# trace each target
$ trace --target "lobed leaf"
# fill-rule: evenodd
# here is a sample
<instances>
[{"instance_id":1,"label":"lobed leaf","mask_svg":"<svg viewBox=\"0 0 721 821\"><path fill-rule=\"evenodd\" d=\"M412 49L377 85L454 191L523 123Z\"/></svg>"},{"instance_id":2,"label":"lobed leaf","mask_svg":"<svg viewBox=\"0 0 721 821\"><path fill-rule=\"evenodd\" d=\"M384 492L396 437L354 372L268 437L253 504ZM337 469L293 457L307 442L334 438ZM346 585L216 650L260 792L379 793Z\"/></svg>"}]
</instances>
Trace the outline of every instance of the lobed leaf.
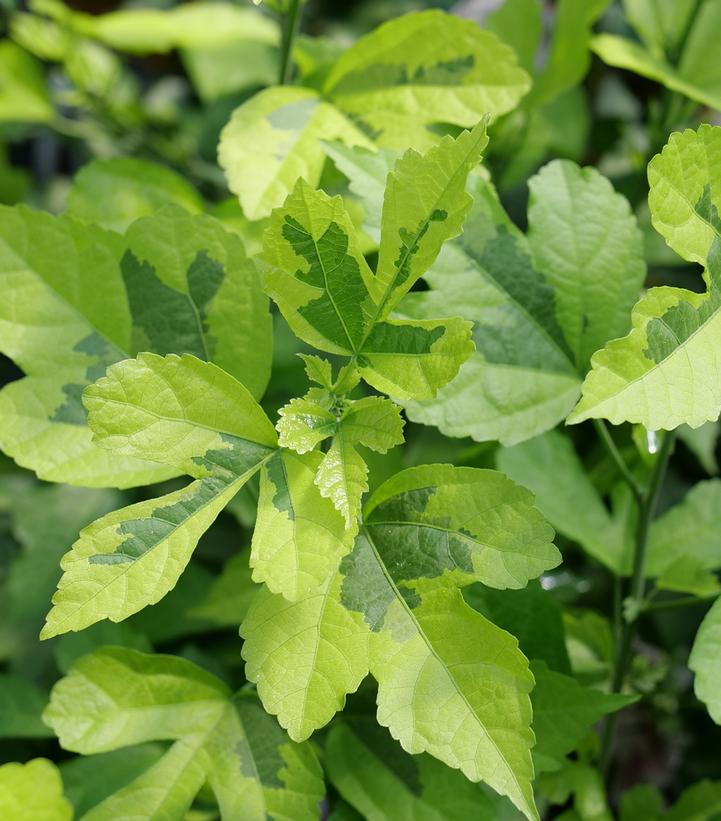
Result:
<instances>
[{"instance_id":1,"label":"lobed leaf","mask_svg":"<svg viewBox=\"0 0 721 821\"><path fill-rule=\"evenodd\" d=\"M63 796L63 786L61 777L56 766L46 758L36 758L24 764L14 763L7 763L0 766L0 812L4 818L22 818L28 821L71 821L73 814L72 807Z\"/></svg>"}]
</instances>

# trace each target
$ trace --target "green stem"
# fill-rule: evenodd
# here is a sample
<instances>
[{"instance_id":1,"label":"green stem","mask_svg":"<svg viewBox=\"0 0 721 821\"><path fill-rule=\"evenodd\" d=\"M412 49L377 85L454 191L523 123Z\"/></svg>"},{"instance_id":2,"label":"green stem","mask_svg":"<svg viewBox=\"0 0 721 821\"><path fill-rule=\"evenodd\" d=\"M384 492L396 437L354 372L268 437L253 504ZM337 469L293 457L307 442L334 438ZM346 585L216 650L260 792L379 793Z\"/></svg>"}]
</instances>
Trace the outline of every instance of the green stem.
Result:
<instances>
[{"instance_id":1,"label":"green stem","mask_svg":"<svg viewBox=\"0 0 721 821\"><path fill-rule=\"evenodd\" d=\"M604 445L615 464L620 474L631 490L638 505L641 503L643 494L642 490L617 447L605 422L599 418L594 420L595 427L601 441Z\"/></svg>"},{"instance_id":2,"label":"green stem","mask_svg":"<svg viewBox=\"0 0 721 821\"><path fill-rule=\"evenodd\" d=\"M292 51L294 42L299 29L301 4L301 0L289 0L289 4L288 9L285 15L281 47L281 59L279 77L279 85L286 85L290 83L292 68Z\"/></svg>"},{"instance_id":3,"label":"green stem","mask_svg":"<svg viewBox=\"0 0 721 821\"><path fill-rule=\"evenodd\" d=\"M633 565L628 597L641 609L643 602L646 582L644 568L649 528L657 503L673 445L674 433L669 431L663 438L647 488L640 499L634 545ZM627 674L632 655L631 650L636 627L636 619L623 621L616 648L610 692L617 693L621 691ZM602 740L600 762L601 771L606 775L610 765L610 754L613 744L618 714L614 714L607 719Z\"/></svg>"}]
</instances>

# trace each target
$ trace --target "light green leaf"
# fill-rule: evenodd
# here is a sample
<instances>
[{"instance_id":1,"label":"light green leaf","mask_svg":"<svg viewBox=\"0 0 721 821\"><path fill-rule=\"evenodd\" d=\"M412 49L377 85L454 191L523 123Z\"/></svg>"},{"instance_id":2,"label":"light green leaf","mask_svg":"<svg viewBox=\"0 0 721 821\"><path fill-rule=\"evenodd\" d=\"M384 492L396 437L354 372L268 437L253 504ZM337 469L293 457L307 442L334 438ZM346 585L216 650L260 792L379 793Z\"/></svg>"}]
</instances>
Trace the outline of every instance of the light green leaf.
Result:
<instances>
[{"instance_id":1,"label":"light green leaf","mask_svg":"<svg viewBox=\"0 0 721 821\"><path fill-rule=\"evenodd\" d=\"M156 461L165 461L198 478L191 485L158 499L150 499L111 513L87 527L61 563L64 572L42 635L43 639L69 630L79 630L105 617L117 622L162 598L175 585L199 539L234 495L273 453L276 437L269 420L245 388L218 367L189 355L160 357L154 354L142 354L135 360L125 360L108 370L108 375L87 390L92 428L105 446L119 453L142 454Z\"/></svg>"},{"instance_id":2,"label":"light green leaf","mask_svg":"<svg viewBox=\"0 0 721 821\"><path fill-rule=\"evenodd\" d=\"M253 579L257 582L265 582L273 593L278 593L292 601L303 599L325 588L329 578L335 573L340 558L350 550L351 544L350 534L346 534L344 518L327 499L323 497L315 483L315 477L323 455L317 451L301 455L282 449L262 467L257 519L253 537L250 563L253 569Z\"/></svg>"},{"instance_id":3,"label":"light green leaf","mask_svg":"<svg viewBox=\"0 0 721 821\"><path fill-rule=\"evenodd\" d=\"M411 753L428 752L450 766L458 768L472 781L482 780L507 797L530 819L537 818L531 785L533 771L529 751L534 739L529 727L531 712L528 696L534 680L514 638L465 605L459 591L441 587L432 590L416 589L413 604L408 603L389 579L384 594L393 596L383 617L383 631L371 635L371 672L378 681L378 720ZM490 690L495 695L490 701L486 695Z\"/></svg>"},{"instance_id":4,"label":"light green leaf","mask_svg":"<svg viewBox=\"0 0 721 821\"><path fill-rule=\"evenodd\" d=\"M471 338L471 323L457 317L450 319L390 319L375 325L364 344L359 364L360 373L368 384L400 401L412 399L430 399L436 395L437 391L455 377L464 361L473 354L474 344Z\"/></svg>"},{"instance_id":5,"label":"light green leaf","mask_svg":"<svg viewBox=\"0 0 721 821\"><path fill-rule=\"evenodd\" d=\"M322 192L311 190L301 179L282 208L274 212L264 240L264 256L270 267L265 274L266 289L277 304L295 334L309 344L328 352L356 356L361 375L372 386L395 397L431 397L439 387L454 376L463 361L472 351L468 323L459 319L411 321L403 320L381 320L384 308L374 295L384 299L379 278L374 277L359 249L352 224L340 197L331 198ZM465 176L467 169L458 172Z\"/></svg>"},{"instance_id":6,"label":"light green leaf","mask_svg":"<svg viewBox=\"0 0 721 821\"><path fill-rule=\"evenodd\" d=\"M554 527L566 537L577 542L592 556L617 573L629 572L630 563L626 548L622 523L614 520L590 479L570 439L559 431L550 432L516 446L498 449L496 460L498 468L535 494L538 506Z\"/></svg>"},{"instance_id":7,"label":"light green leaf","mask_svg":"<svg viewBox=\"0 0 721 821\"><path fill-rule=\"evenodd\" d=\"M316 594L292 603L267 593L259 597L242 628L249 677L257 682L264 705L297 733L309 733L341 706L344 694L357 687L368 666L379 683L378 717L410 753L428 752L474 781L483 780L510 799L530 818L536 818L531 789L530 672L516 640L468 607L457 588L477 580L500 587L519 587L558 562L558 554L549 540L553 533L533 507L530 494L493 471L435 465L405 470L382 485L368 501L353 551L344 557L326 595ZM334 638L351 658L340 663ZM370 663L362 654L370 628ZM480 694L491 691L495 694L491 702Z\"/></svg>"},{"instance_id":8,"label":"light green leaf","mask_svg":"<svg viewBox=\"0 0 721 821\"><path fill-rule=\"evenodd\" d=\"M313 450L318 444L334 434L338 426L338 420L333 410L334 405L333 398L327 390L319 388L310 388L304 396L292 399L288 404L279 409L278 414L279 418L276 427L278 431L280 447L291 449L299 454L303 454Z\"/></svg>"},{"instance_id":9,"label":"light green leaf","mask_svg":"<svg viewBox=\"0 0 721 821\"><path fill-rule=\"evenodd\" d=\"M393 567L396 580L410 581L417 578L450 575L456 583L463 585L478 581L495 588L523 588L528 581L560 563L560 554L552 543L553 531L534 507L532 494L497 471L441 465L409 468L397 474L379 487L364 506L364 527L372 540L383 544L384 557ZM424 546L419 553L417 545Z\"/></svg>"},{"instance_id":10,"label":"light green leaf","mask_svg":"<svg viewBox=\"0 0 721 821\"><path fill-rule=\"evenodd\" d=\"M83 167L74 178L68 197L68 213L82 220L122 233L137 219L153 214L164 205L177 204L193 215L203 210L203 202L193 187L181 176L167 167L145 160L128 157L115 157L110 159L94 160Z\"/></svg>"},{"instance_id":11,"label":"light green leaf","mask_svg":"<svg viewBox=\"0 0 721 821\"><path fill-rule=\"evenodd\" d=\"M329 722L335 713L343 708L346 694L354 692L368 672L368 629L360 614L348 610L341 601L342 575L334 572L323 587L294 602L264 590L259 591L241 627L241 634L245 639L242 653L246 663L246 677L257 684L258 693L266 710L277 716L280 723L294 740L301 741Z\"/></svg>"},{"instance_id":12,"label":"light green leaf","mask_svg":"<svg viewBox=\"0 0 721 821\"><path fill-rule=\"evenodd\" d=\"M435 10L406 14L383 24L348 49L335 64L325 83L324 94L345 112L362 122L382 146L405 149L410 145L419 150L434 144L428 125L441 122L466 127L473 126L485 114L490 113L494 117L513 109L529 87L529 76L518 66L515 53L492 33L480 30L475 23Z\"/></svg>"},{"instance_id":13,"label":"light green leaf","mask_svg":"<svg viewBox=\"0 0 721 821\"><path fill-rule=\"evenodd\" d=\"M331 501L336 510L340 512L344 519L346 527L354 532L359 511L362 496L368 489L367 475L368 471L367 465L356 449L351 438L346 436L342 427L334 437L330 447L318 465L315 481L322 497Z\"/></svg>"},{"instance_id":14,"label":"light green leaf","mask_svg":"<svg viewBox=\"0 0 721 821\"><path fill-rule=\"evenodd\" d=\"M472 783L458 771L447 767L428 755L409 756L391 738L386 731L369 721L336 722L328 735L325 760L326 769L333 784L343 797L368 821L413 821L418 818L439 821L466 821L470 818L487 818L496 821L510 821L519 818L510 803L478 784Z\"/></svg>"},{"instance_id":15,"label":"light green leaf","mask_svg":"<svg viewBox=\"0 0 721 821\"><path fill-rule=\"evenodd\" d=\"M263 458L269 456L277 441L275 431L267 417L245 387L222 369L189 354L161 356L145 352L134 359L125 360L109 368L105 376L85 390L83 400L88 411L88 422L98 442L115 453L140 456L153 461L171 465L193 476L199 477L213 471L230 474L232 478L246 477L248 471L254 472Z\"/></svg>"},{"instance_id":16,"label":"light green leaf","mask_svg":"<svg viewBox=\"0 0 721 821\"><path fill-rule=\"evenodd\" d=\"M102 648L76 662L68 675L55 685L45 717L66 748L86 754L108 751L151 740L175 740L163 757L124 788L96 806L88 817L95 821L147 814L149 806L154 814L182 817L206 778L218 801L222 818L264 819L269 815L310 820L317 817L317 804L324 792L319 766L311 748L290 742L252 696L233 696L223 683L186 660L170 656L148 655L125 648Z\"/></svg>"},{"instance_id":17,"label":"light green leaf","mask_svg":"<svg viewBox=\"0 0 721 821\"><path fill-rule=\"evenodd\" d=\"M25 764L10 763L0 766L0 816L9 819L21 819L25 821L71 821L73 814L72 807L63 796L63 785L57 767L47 759L37 758Z\"/></svg>"},{"instance_id":18,"label":"light green leaf","mask_svg":"<svg viewBox=\"0 0 721 821\"><path fill-rule=\"evenodd\" d=\"M74 806L77 818L82 818L86 812L109 796L120 790L159 760L165 751L160 743L148 743L124 749L95 755L79 756L64 761L59 765L66 796Z\"/></svg>"},{"instance_id":19,"label":"light green leaf","mask_svg":"<svg viewBox=\"0 0 721 821\"><path fill-rule=\"evenodd\" d=\"M248 477L244 475L231 480L211 475L196 481L184 488L159 498L143 501L106 515L81 531L80 537L60 563L63 572L40 638L48 638L71 630L78 631L104 618L117 622L158 601L173 588L188 562L199 539Z\"/></svg>"},{"instance_id":20,"label":"light green leaf","mask_svg":"<svg viewBox=\"0 0 721 821\"><path fill-rule=\"evenodd\" d=\"M0 393L0 447L21 465L32 469L45 480L92 486L129 486L159 481L173 475L173 471L145 461L119 456L112 457L92 442L80 397L84 386L101 376L107 366L131 353L131 319L119 264L124 249L120 237L66 217L57 218L22 207L0 208L0 279L4 292L12 296L0 304L0 350L22 369L27 376L6 386Z\"/></svg>"},{"instance_id":21,"label":"light green leaf","mask_svg":"<svg viewBox=\"0 0 721 821\"><path fill-rule=\"evenodd\" d=\"M650 50L656 53L663 53L665 49L673 50L678 44L678 39L682 35L696 0L623 0L624 11L628 20L640 35Z\"/></svg>"},{"instance_id":22,"label":"light green leaf","mask_svg":"<svg viewBox=\"0 0 721 821\"><path fill-rule=\"evenodd\" d=\"M224 229L218 221L206 215L191 215L176 206L165 206L154 215L134 222L126 234L128 249L120 262L133 320L133 350L151 350L158 354L191 353L202 359L212 361L243 383L257 399L261 396L269 380L272 351L272 325L268 305L255 264L247 255L241 240Z\"/></svg>"},{"instance_id":23,"label":"light green leaf","mask_svg":"<svg viewBox=\"0 0 721 821\"><path fill-rule=\"evenodd\" d=\"M528 238L535 265L555 292L556 317L579 370L585 371L592 354L609 339L621 336L628 330L630 312L643 285L646 274L641 233L627 200L615 192L609 181L593 168L580 168L570 161L556 160L547 165L529 181L530 198L528 211L529 227ZM581 217L589 212L595 214L591 223Z\"/></svg>"},{"instance_id":24,"label":"light green leaf","mask_svg":"<svg viewBox=\"0 0 721 821\"><path fill-rule=\"evenodd\" d=\"M378 263L376 275L376 301L380 306L380 316L384 318L434 262L444 242L459 234L472 199L465 191L467 175L480 161L482 153L488 142L485 120L455 139L447 137L423 156L410 149L398 160L388 175L384 195Z\"/></svg>"},{"instance_id":25,"label":"light green leaf","mask_svg":"<svg viewBox=\"0 0 721 821\"><path fill-rule=\"evenodd\" d=\"M345 439L352 444L362 445L378 453L385 454L392 448L403 443L403 428L405 423L400 414L400 408L386 398L377 396L368 396L348 403L344 409L339 421L340 429Z\"/></svg>"},{"instance_id":26,"label":"light green leaf","mask_svg":"<svg viewBox=\"0 0 721 821\"><path fill-rule=\"evenodd\" d=\"M274 211L264 238L264 258L271 268L264 273L265 288L277 304L294 333L310 345L330 353L349 354L358 351L371 326L376 310L371 294L373 290L372 274L358 246L354 228L340 197L331 198L323 192L313 190L301 179L281 208Z\"/></svg>"},{"instance_id":27,"label":"light green leaf","mask_svg":"<svg viewBox=\"0 0 721 821\"><path fill-rule=\"evenodd\" d=\"M504 212L491 186L480 178L472 182L473 204L460 238L445 247L434 267L424 276L432 290L407 295L399 309L403 315L420 318L454 313L474 322L473 339L477 349L450 384L441 388L432 402L404 402L410 420L435 425L448 436L470 436L478 441L497 440L511 445L554 427L571 409L578 396L580 382L572 357L556 317L557 295L534 264L528 242ZM572 280L568 284L569 293L577 291Z\"/></svg>"},{"instance_id":28,"label":"light green leaf","mask_svg":"<svg viewBox=\"0 0 721 821\"><path fill-rule=\"evenodd\" d=\"M230 189L239 196L244 213L250 219L266 218L274 208L281 206L300 178L304 180L313 188L318 182L326 158L320 139L338 140L351 145L372 146L367 137L338 109L321 99L314 90L299 87L279 86L265 89L237 108L221 133L218 155L219 164L225 172Z\"/></svg>"},{"instance_id":29,"label":"light green leaf","mask_svg":"<svg viewBox=\"0 0 721 821\"><path fill-rule=\"evenodd\" d=\"M23 49L8 39L4 39L0 44L0 121L23 123L45 123L51 121L54 115L41 64Z\"/></svg>"},{"instance_id":30,"label":"light green leaf","mask_svg":"<svg viewBox=\"0 0 721 821\"><path fill-rule=\"evenodd\" d=\"M605 716L622 709L638 700L638 695L612 694L582 686L573 678L551 670L543 662L535 661L531 666L536 683L531 696L533 708L533 726L537 741L533 751L534 760L537 770L554 769L561 765L566 755L577 749L594 725Z\"/></svg>"},{"instance_id":31,"label":"light green leaf","mask_svg":"<svg viewBox=\"0 0 721 821\"><path fill-rule=\"evenodd\" d=\"M0 677L0 738L43 738L52 737L52 733L40 718L47 701L47 693L24 676L7 673L2 673Z\"/></svg>"},{"instance_id":32,"label":"light green leaf","mask_svg":"<svg viewBox=\"0 0 721 821\"><path fill-rule=\"evenodd\" d=\"M672 135L662 153L654 158L649 166L650 193L649 200L654 225L670 246L685 258L706 265L706 294L668 287L653 288L633 309L631 332L624 338L612 341L592 358L592 370L585 379L581 400L567 421L572 424L591 418L606 418L615 424L627 421L643 424L648 430L673 429L683 423L695 427L718 418L721 407L721 372L716 351L721 320L721 227L717 207L721 193L721 166L714 161L721 143L721 129L702 125L697 132L689 131Z\"/></svg>"},{"instance_id":33,"label":"light green leaf","mask_svg":"<svg viewBox=\"0 0 721 821\"><path fill-rule=\"evenodd\" d=\"M153 54L166 52L176 48L217 47L229 42L255 41L273 43L277 41L277 29L268 18L252 10L224 2L198 2L167 9L135 8L95 15L76 13L63 19L77 32L99 40L112 48L136 54Z\"/></svg>"},{"instance_id":34,"label":"light green leaf","mask_svg":"<svg viewBox=\"0 0 721 821\"><path fill-rule=\"evenodd\" d=\"M651 524L645 571L651 576L664 574L677 560L687 557L693 559L704 570L715 570L721 567L721 480L713 479L695 484L681 502L668 510Z\"/></svg>"},{"instance_id":35,"label":"light green leaf","mask_svg":"<svg viewBox=\"0 0 721 821\"><path fill-rule=\"evenodd\" d=\"M699 700L705 704L711 717L717 724L721 724L721 691L718 684L721 679L721 599L718 599L706 615L700 626L694 641L689 660L689 667L695 675L694 690Z\"/></svg>"}]
</instances>

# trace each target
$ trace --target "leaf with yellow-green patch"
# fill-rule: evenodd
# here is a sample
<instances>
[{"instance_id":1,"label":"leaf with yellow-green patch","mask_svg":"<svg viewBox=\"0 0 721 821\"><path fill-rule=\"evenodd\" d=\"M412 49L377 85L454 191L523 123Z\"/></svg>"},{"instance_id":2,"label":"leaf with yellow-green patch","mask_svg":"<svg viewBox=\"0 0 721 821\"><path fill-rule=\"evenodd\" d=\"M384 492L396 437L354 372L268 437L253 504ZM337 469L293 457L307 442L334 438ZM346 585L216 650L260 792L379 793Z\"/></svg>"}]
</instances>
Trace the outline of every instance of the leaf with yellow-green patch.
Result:
<instances>
[{"instance_id":1,"label":"leaf with yellow-green patch","mask_svg":"<svg viewBox=\"0 0 721 821\"><path fill-rule=\"evenodd\" d=\"M49 760L42 758L36 758L24 764L16 763L6 763L0 767L0 813L3 818L30 821L71 821L73 814L72 806L63 795L63 785L61 776L56 766Z\"/></svg>"},{"instance_id":2,"label":"leaf with yellow-green patch","mask_svg":"<svg viewBox=\"0 0 721 821\"><path fill-rule=\"evenodd\" d=\"M148 654L124 648L104 647L78 660L65 678L56 683L45 716L64 748L85 754L101 753L149 741L173 741L165 754L129 784L94 807L85 818L100 821L151 814L158 817L183 817L206 780L216 797L222 817L264 821L269 815L310 821L317 817L317 806L324 793L321 769L311 747L291 742L251 695L233 695L223 682L183 658Z\"/></svg>"}]
</instances>

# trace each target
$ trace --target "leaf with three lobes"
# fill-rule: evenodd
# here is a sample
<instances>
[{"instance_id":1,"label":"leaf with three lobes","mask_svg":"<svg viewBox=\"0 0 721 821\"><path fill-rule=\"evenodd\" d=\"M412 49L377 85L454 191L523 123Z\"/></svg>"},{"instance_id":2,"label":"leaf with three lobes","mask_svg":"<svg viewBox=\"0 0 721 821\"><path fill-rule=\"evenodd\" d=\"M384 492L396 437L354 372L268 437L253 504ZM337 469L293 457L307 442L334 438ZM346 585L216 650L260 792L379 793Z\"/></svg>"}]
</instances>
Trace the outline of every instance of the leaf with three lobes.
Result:
<instances>
[{"instance_id":1,"label":"leaf with three lobes","mask_svg":"<svg viewBox=\"0 0 721 821\"><path fill-rule=\"evenodd\" d=\"M160 499L151 499L110 513L83 530L79 539L61 562L63 573L42 636L46 638L70 630L79 630L105 617L117 622L163 597L175 585L199 539L234 495L274 452L277 437L271 423L246 389L222 369L189 355L160 357L154 354L142 354L135 360L126 360L108 369L107 375L86 390L89 423L100 443L114 452L136 456L167 464L196 478L193 483Z\"/></svg>"},{"instance_id":2,"label":"leaf with three lobes","mask_svg":"<svg viewBox=\"0 0 721 821\"><path fill-rule=\"evenodd\" d=\"M484 123L454 139L447 137L423 156L410 151L399 160L389 178L384 207L387 211L382 233L378 272L374 276L360 251L354 229L340 199L312 190L301 180L282 208L274 211L264 239L264 257L270 268L265 275L266 288L297 336L320 350L354 357L362 377L375 388L397 398L429 398L454 375L473 349L468 336L468 323L460 319L391 320L387 315L436 257L443 242L457 233L470 201L464 190L466 176L479 160L487 140Z\"/></svg>"},{"instance_id":3,"label":"leaf with three lobes","mask_svg":"<svg viewBox=\"0 0 721 821\"><path fill-rule=\"evenodd\" d=\"M662 152L651 161L648 169L650 185L649 202L654 226L672 248L686 260L701 263L705 268L706 293L700 294L676 287L654 287L633 308L631 333L613 341L593 355L591 370L584 383L581 400L567 420L572 424L591 418L605 418L616 424L626 421L643 424L649 430L671 430L684 423L694 428L718 418L721 407L721 361L717 354L721 329L721 220L717 209L721 206L721 128L703 125L698 130L672 134Z\"/></svg>"},{"instance_id":4,"label":"leaf with three lobes","mask_svg":"<svg viewBox=\"0 0 721 821\"><path fill-rule=\"evenodd\" d=\"M530 818L536 818L531 791L530 672L515 640L465 604L458 587L478 581L500 588L517 588L559 562L559 554L550 541L552 532L532 505L531 495L494 471L436 465L405 470L381 486L365 505L363 523L351 553L342 558L337 575L324 591L294 602L267 592L257 598L241 628L248 679L257 682L260 699L295 739L303 739L328 721L369 670L379 682L378 718L410 753L427 751L475 781L483 780L508 797Z\"/></svg>"},{"instance_id":5,"label":"leaf with three lobes","mask_svg":"<svg viewBox=\"0 0 721 821\"><path fill-rule=\"evenodd\" d=\"M371 396L356 400L346 400L335 408L332 397L327 391L312 387L303 398L295 399L279 411L278 431L281 446L289 447L301 454L305 453L327 438L332 437L331 446L318 462L315 481L323 497L329 499L344 518L348 529L356 521L362 495L367 489L367 467L356 446L361 445L383 454L403 441L403 422L398 405L383 397Z\"/></svg>"},{"instance_id":6,"label":"leaf with three lobes","mask_svg":"<svg viewBox=\"0 0 721 821\"><path fill-rule=\"evenodd\" d=\"M224 683L183 658L148 654L124 648L104 647L76 661L69 674L55 685L44 717L66 749L86 754L101 753L149 741L173 741L172 745L157 763L92 809L85 817L90 821L106 821L129 816L183 817L206 780L214 792L222 819L244 818L261 820L271 816L304 819L317 819L317 806L324 793L320 767L310 746L291 742L251 695L232 695Z\"/></svg>"}]
</instances>

